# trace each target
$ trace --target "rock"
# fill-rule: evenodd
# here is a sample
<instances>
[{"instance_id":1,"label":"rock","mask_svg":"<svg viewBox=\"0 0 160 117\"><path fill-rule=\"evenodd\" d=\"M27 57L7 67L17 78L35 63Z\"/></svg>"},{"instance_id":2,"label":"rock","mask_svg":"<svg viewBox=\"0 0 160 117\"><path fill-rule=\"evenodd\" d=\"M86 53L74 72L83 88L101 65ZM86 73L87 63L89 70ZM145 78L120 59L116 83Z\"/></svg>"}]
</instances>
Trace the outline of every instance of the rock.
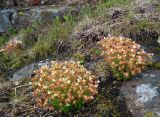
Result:
<instances>
[{"instance_id":1,"label":"rock","mask_svg":"<svg viewBox=\"0 0 160 117\"><path fill-rule=\"evenodd\" d=\"M14 6L13 1L14 0L7 1L9 0L1 0L0 3L0 8L2 9L6 7L13 7Z\"/></svg>"},{"instance_id":2,"label":"rock","mask_svg":"<svg viewBox=\"0 0 160 117\"><path fill-rule=\"evenodd\" d=\"M157 88L159 87L155 87L150 84L150 83L147 84L142 84L138 86L137 85L136 92L137 96L139 97L137 101L142 103L146 103L151 100L156 96L158 96Z\"/></svg>"},{"instance_id":3,"label":"rock","mask_svg":"<svg viewBox=\"0 0 160 117\"><path fill-rule=\"evenodd\" d=\"M35 68L33 69L38 69L42 67L43 66L50 66L51 64L50 60L46 59L45 61L40 61L35 64Z\"/></svg>"},{"instance_id":4,"label":"rock","mask_svg":"<svg viewBox=\"0 0 160 117\"><path fill-rule=\"evenodd\" d=\"M13 77L9 80L13 81L20 80L26 78L30 78L32 74L34 68L34 64L30 64L32 65L29 65L21 69L13 74Z\"/></svg>"},{"instance_id":5,"label":"rock","mask_svg":"<svg viewBox=\"0 0 160 117\"><path fill-rule=\"evenodd\" d=\"M13 9L8 9L6 10L1 10L0 13L0 33L2 33L8 31L8 30L11 26L11 24L10 20L12 16L16 11Z\"/></svg>"},{"instance_id":6,"label":"rock","mask_svg":"<svg viewBox=\"0 0 160 117\"><path fill-rule=\"evenodd\" d=\"M17 6L20 7L18 6L25 7L38 5L42 4L40 5L53 4L61 1L59 0L1 0L0 7L1 8L5 8Z\"/></svg>"},{"instance_id":7,"label":"rock","mask_svg":"<svg viewBox=\"0 0 160 117\"><path fill-rule=\"evenodd\" d=\"M5 25L9 23L9 22L8 18L4 15L0 15L0 24L1 22L0 28L0 32L2 32L6 31L6 30L8 27L8 25Z\"/></svg>"},{"instance_id":8,"label":"rock","mask_svg":"<svg viewBox=\"0 0 160 117\"><path fill-rule=\"evenodd\" d=\"M134 117L145 117L148 112L152 112L154 114L158 116L156 117L160 116L158 115L160 112L160 70L148 70L138 75L131 80L127 82L124 83L121 88L121 93L124 97L128 108L131 113L132 113Z\"/></svg>"},{"instance_id":9,"label":"rock","mask_svg":"<svg viewBox=\"0 0 160 117\"><path fill-rule=\"evenodd\" d=\"M40 6L36 7L28 8L15 9L1 10L0 13L0 32L7 32L9 28L10 27L12 26L15 30L19 30L27 27L32 25L33 22L42 21L44 23L48 23L53 22L54 19L58 16L62 18L63 18L64 14L65 15L71 11L72 14L76 14L78 10L67 7L64 7L56 8L52 6Z\"/></svg>"},{"instance_id":10,"label":"rock","mask_svg":"<svg viewBox=\"0 0 160 117\"><path fill-rule=\"evenodd\" d=\"M62 17L69 12L69 9L65 7L62 7L58 9L53 9L41 10L43 11L39 12L39 15L41 19L41 21L42 21L46 23L52 22L58 15L60 18L64 18Z\"/></svg>"},{"instance_id":11,"label":"rock","mask_svg":"<svg viewBox=\"0 0 160 117\"><path fill-rule=\"evenodd\" d=\"M34 71L39 68L43 66L50 66L50 61L48 60L44 60L46 61L40 61L36 63L34 63L24 67L25 68L22 68L14 73L12 77L13 78L8 78L11 80L9 81L14 81L21 80L27 78L31 78L33 73L33 71Z\"/></svg>"}]
</instances>

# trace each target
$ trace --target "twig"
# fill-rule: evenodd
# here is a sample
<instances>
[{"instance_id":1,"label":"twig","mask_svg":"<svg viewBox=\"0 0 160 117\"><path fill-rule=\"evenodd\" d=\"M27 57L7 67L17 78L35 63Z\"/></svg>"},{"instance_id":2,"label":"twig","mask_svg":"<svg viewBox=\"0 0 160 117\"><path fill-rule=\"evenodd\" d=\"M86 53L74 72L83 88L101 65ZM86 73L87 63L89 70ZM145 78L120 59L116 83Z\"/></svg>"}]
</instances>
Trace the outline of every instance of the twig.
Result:
<instances>
[{"instance_id":1,"label":"twig","mask_svg":"<svg viewBox=\"0 0 160 117\"><path fill-rule=\"evenodd\" d=\"M31 86L31 84L28 84L24 85L18 86L14 88L15 92L14 91L15 95L15 99L17 96L17 89L20 88L28 86Z\"/></svg>"}]
</instances>

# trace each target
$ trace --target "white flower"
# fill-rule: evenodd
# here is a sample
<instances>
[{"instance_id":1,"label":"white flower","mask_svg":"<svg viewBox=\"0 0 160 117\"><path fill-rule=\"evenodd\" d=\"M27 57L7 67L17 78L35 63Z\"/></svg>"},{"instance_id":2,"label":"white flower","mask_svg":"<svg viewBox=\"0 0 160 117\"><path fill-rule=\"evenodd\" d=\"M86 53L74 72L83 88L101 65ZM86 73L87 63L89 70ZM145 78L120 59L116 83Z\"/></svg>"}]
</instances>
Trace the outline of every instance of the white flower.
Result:
<instances>
[{"instance_id":1,"label":"white flower","mask_svg":"<svg viewBox=\"0 0 160 117\"><path fill-rule=\"evenodd\" d=\"M59 95L57 94L52 95L55 97Z\"/></svg>"},{"instance_id":2,"label":"white flower","mask_svg":"<svg viewBox=\"0 0 160 117\"><path fill-rule=\"evenodd\" d=\"M136 49L137 48L136 45L132 45L134 46L131 48Z\"/></svg>"},{"instance_id":3,"label":"white flower","mask_svg":"<svg viewBox=\"0 0 160 117\"><path fill-rule=\"evenodd\" d=\"M49 94L51 94L51 91L46 92Z\"/></svg>"},{"instance_id":4,"label":"white flower","mask_svg":"<svg viewBox=\"0 0 160 117\"><path fill-rule=\"evenodd\" d=\"M135 57L135 55L133 54L130 56Z\"/></svg>"},{"instance_id":5,"label":"white flower","mask_svg":"<svg viewBox=\"0 0 160 117\"><path fill-rule=\"evenodd\" d=\"M67 103L66 106L70 106L71 105Z\"/></svg>"},{"instance_id":6,"label":"white flower","mask_svg":"<svg viewBox=\"0 0 160 117\"><path fill-rule=\"evenodd\" d=\"M39 84L38 82L38 86L41 86L40 82Z\"/></svg>"},{"instance_id":7,"label":"white flower","mask_svg":"<svg viewBox=\"0 0 160 117\"><path fill-rule=\"evenodd\" d=\"M47 89L47 86L43 86L44 89Z\"/></svg>"},{"instance_id":8,"label":"white flower","mask_svg":"<svg viewBox=\"0 0 160 117\"><path fill-rule=\"evenodd\" d=\"M64 81L68 80L66 78L62 78L63 82Z\"/></svg>"},{"instance_id":9,"label":"white flower","mask_svg":"<svg viewBox=\"0 0 160 117\"><path fill-rule=\"evenodd\" d=\"M40 81L42 81L42 78L40 78Z\"/></svg>"},{"instance_id":10,"label":"white flower","mask_svg":"<svg viewBox=\"0 0 160 117\"><path fill-rule=\"evenodd\" d=\"M78 77L81 81L82 77L81 76Z\"/></svg>"},{"instance_id":11,"label":"white flower","mask_svg":"<svg viewBox=\"0 0 160 117\"><path fill-rule=\"evenodd\" d=\"M91 95L91 99L94 99L93 95L92 97Z\"/></svg>"},{"instance_id":12,"label":"white flower","mask_svg":"<svg viewBox=\"0 0 160 117\"><path fill-rule=\"evenodd\" d=\"M72 69L71 72L73 75L75 73Z\"/></svg>"},{"instance_id":13,"label":"white flower","mask_svg":"<svg viewBox=\"0 0 160 117\"><path fill-rule=\"evenodd\" d=\"M97 88L98 86L98 84L97 84L93 87Z\"/></svg>"},{"instance_id":14,"label":"white flower","mask_svg":"<svg viewBox=\"0 0 160 117\"><path fill-rule=\"evenodd\" d=\"M69 80L67 80L67 83L70 84L72 82Z\"/></svg>"},{"instance_id":15,"label":"white flower","mask_svg":"<svg viewBox=\"0 0 160 117\"><path fill-rule=\"evenodd\" d=\"M66 66L63 66L62 69L65 70L66 68Z\"/></svg>"},{"instance_id":16,"label":"white flower","mask_svg":"<svg viewBox=\"0 0 160 117\"><path fill-rule=\"evenodd\" d=\"M92 77L89 77L90 82L92 79Z\"/></svg>"},{"instance_id":17,"label":"white flower","mask_svg":"<svg viewBox=\"0 0 160 117\"><path fill-rule=\"evenodd\" d=\"M87 81L83 79L84 80L82 80L84 84L85 82Z\"/></svg>"}]
</instances>

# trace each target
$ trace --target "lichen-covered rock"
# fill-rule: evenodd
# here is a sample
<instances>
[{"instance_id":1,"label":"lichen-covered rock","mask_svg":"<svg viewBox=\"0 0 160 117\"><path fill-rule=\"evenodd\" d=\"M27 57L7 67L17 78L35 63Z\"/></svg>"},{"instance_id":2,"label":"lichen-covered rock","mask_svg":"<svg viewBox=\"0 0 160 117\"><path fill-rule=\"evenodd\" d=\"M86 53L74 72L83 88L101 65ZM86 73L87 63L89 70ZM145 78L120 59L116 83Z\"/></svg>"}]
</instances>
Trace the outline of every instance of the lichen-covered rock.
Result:
<instances>
[{"instance_id":1,"label":"lichen-covered rock","mask_svg":"<svg viewBox=\"0 0 160 117\"><path fill-rule=\"evenodd\" d=\"M126 101L127 106L130 111L133 115L135 117L145 117L145 115L149 112L151 112L158 117L160 116L160 71L158 70L148 70L150 71L146 71L140 74L132 80L124 83L121 88L121 93L124 97Z\"/></svg>"}]
</instances>

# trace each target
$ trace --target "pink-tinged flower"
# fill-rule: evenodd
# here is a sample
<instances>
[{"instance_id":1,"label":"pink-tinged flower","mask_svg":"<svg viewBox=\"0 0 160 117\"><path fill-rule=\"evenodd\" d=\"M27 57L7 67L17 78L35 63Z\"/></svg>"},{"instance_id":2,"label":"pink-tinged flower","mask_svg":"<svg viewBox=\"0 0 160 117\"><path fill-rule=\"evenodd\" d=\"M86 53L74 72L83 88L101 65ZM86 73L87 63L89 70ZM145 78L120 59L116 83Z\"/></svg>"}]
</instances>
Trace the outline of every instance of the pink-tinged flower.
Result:
<instances>
[{"instance_id":1,"label":"pink-tinged flower","mask_svg":"<svg viewBox=\"0 0 160 117\"><path fill-rule=\"evenodd\" d=\"M124 74L127 80L130 76L129 73L131 73L131 75L134 75L142 71L143 70L145 65L146 65L147 61L151 59L151 55L145 52L144 49L141 48L141 46L130 39L122 37L112 37L110 36L103 39L97 44L99 44L103 54L102 54L107 62L108 62L110 66L113 71L116 71L115 75L118 79L122 79L123 78L118 78L118 76L122 76L119 74ZM103 48L102 46L103 44Z\"/></svg>"},{"instance_id":2,"label":"pink-tinged flower","mask_svg":"<svg viewBox=\"0 0 160 117\"><path fill-rule=\"evenodd\" d=\"M82 66L81 66L79 62L69 61L61 62L55 61L57 62L51 62L55 64L53 65L52 63L51 67L43 67L35 72L36 76L35 77L33 81L32 79L32 84L34 88L39 89L39 91L35 98L42 101L37 102L37 104L43 107L45 106L49 106L48 100L53 100L56 98L60 99L59 100L59 105L64 105L68 103L72 104L76 104L76 102L80 99L85 99L82 101L86 102L87 100L87 102L93 99L92 96L94 96L98 94L97 88L99 83L95 76L90 73L92 72L87 71L87 69ZM90 96L86 96L85 91L86 92L90 94ZM33 84L37 83L37 86ZM87 97L83 98L85 96ZM52 110L54 107L52 108L51 106Z\"/></svg>"},{"instance_id":3,"label":"pink-tinged flower","mask_svg":"<svg viewBox=\"0 0 160 117\"><path fill-rule=\"evenodd\" d=\"M18 40L10 40L3 48L1 52L3 52L7 54L10 54L17 50L23 49L22 48L22 42Z\"/></svg>"}]
</instances>

